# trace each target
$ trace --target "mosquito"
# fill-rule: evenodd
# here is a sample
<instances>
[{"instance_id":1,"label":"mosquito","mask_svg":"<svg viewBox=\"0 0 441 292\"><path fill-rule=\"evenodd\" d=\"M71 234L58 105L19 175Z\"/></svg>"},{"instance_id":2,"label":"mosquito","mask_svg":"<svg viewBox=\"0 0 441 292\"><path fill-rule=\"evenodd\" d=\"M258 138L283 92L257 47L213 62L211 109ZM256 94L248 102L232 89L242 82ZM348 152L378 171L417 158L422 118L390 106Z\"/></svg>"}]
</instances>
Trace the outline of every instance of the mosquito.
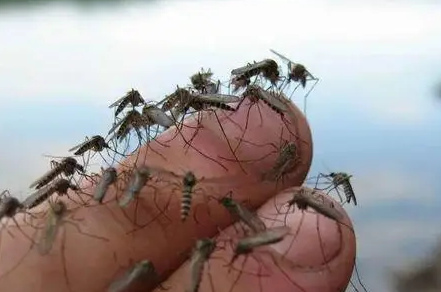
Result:
<instances>
[{"instance_id":1,"label":"mosquito","mask_svg":"<svg viewBox=\"0 0 441 292\"><path fill-rule=\"evenodd\" d=\"M129 182L126 194L123 199L119 203L120 207L127 207L132 201L138 197L140 192L142 188L146 186L148 181L152 178L152 169L146 166L142 166L134 170L131 181Z\"/></svg>"},{"instance_id":2,"label":"mosquito","mask_svg":"<svg viewBox=\"0 0 441 292\"><path fill-rule=\"evenodd\" d=\"M157 281L158 275L154 266L152 262L148 260L143 260L136 263L123 275L117 279L113 282L111 284L106 291L109 292L118 292L127 291L135 282L144 281L148 282L150 284Z\"/></svg>"},{"instance_id":3,"label":"mosquito","mask_svg":"<svg viewBox=\"0 0 441 292\"><path fill-rule=\"evenodd\" d=\"M212 78L213 74L209 68L207 72L206 70L205 72L203 68L199 72L191 76L190 78L193 88L197 90L200 93L218 93L219 91L220 83L219 79L216 84L215 82L211 81L211 76Z\"/></svg>"},{"instance_id":4,"label":"mosquito","mask_svg":"<svg viewBox=\"0 0 441 292\"><path fill-rule=\"evenodd\" d=\"M71 157L67 157L59 162L53 161L52 163L54 167L37 180L28 187L39 189L46 185L50 182L57 176L63 173L67 176L71 176L77 171L84 173L84 168L82 165L78 164L77 160Z\"/></svg>"},{"instance_id":5,"label":"mosquito","mask_svg":"<svg viewBox=\"0 0 441 292\"><path fill-rule=\"evenodd\" d=\"M346 203L351 203L349 202L353 201L354 205L357 206L357 200L351 183L350 180L353 176L348 174L349 173L341 172L330 172L328 175L321 173L317 176L317 185L320 178L320 177L329 178L333 179L330 185L330 186L323 189L317 188L316 186L316 189L323 190L325 190L329 188L328 193L335 189L337 193L341 200L341 196L339 190L338 190L340 186L343 187L343 192L346 198Z\"/></svg>"},{"instance_id":6,"label":"mosquito","mask_svg":"<svg viewBox=\"0 0 441 292\"><path fill-rule=\"evenodd\" d=\"M136 200L134 215L135 221L133 222L137 227L142 228L147 226L161 215L165 215L163 210L158 206L156 194L157 194L157 188L149 183L153 178L153 176L165 173L162 169L151 167L146 166L142 166L133 170L132 176L128 184L124 197L119 202L119 207L126 208L132 201ZM159 213L146 223L141 225L137 223L137 220L139 197L141 190L146 186L151 188L154 192L154 196L153 200L155 205L159 211ZM125 217L130 220L127 216L125 212L124 213ZM169 202L165 205L165 210L167 207ZM149 212L149 210L146 211Z\"/></svg>"},{"instance_id":7,"label":"mosquito","mask_svg":"<svg viewBox=\"0 0 441 292\"><path fill-rule=\"evenodd\" d=\"M132 88L131 91L128 92L122 97L109 106L109 108L117 107L116 111L115 112L115 117L119 115L129 104L131 104L133 108L141 104L144 104L145 102L140 93Z\"/></svg>"},{"instance_id":8,"label":"mosquito","mask_svg":"<svg viewBox=\"0 0 441 292\"><path fill-rule=\"evenodd\" d=\"M251 83L250 79L247 78L243 75L237 75L239 76L234 76L231 80L231 84L233 85L233 89L232 92L235 93L239 91L239 89L243 89L250 85Z\"/></svg>"},{"instance_id":9,"label":"mosquito","mask_svg":"<svg viewBox=\"0 0 441 292\"><path fill-rule=\"evenodd\" d=\"M231 73L232 75L239 76L239 79L243 79L248 80L252 77L257 75L262 74L264 78L269 80L274 86L278 80L279 82L280 76L279 67L276 61L269 59L264 59L264 60L238 68L232 70Z\"/></svg>"},{"instance_id":10,"label":"mosquito","mask_svg":"<svg viewBox=\"0 0 441 292\"><path fill-rule=\"evenodd\" d=\"M8 191L4 191L0 196L0 222L3 218L12 219L15 226L20 232L22 234L29 240L31 244L29 250L23 254L17 262L0 276L0 278L5 277L16 269L28 255L36 243L33 238L38 230L31 224L27 222L25 217L23 217L23 221L28 224L35 229L34 235L30 236L22 229L15 218L18 213L24 213L29 215L33 218L33 214L27 213L24 209L23 204L16 198L11 196ZM14 236L4 224L2 223L3 226L11 237L14 238ZM0 229L0 236L1 237L3 229Z\"/></svg>"},{"instance_id":11,"label":"mosquito","mask_svg":"<svg viewBox=\"0 0 441 292\"><path fill-rule=\"evenodd\" d=\"M176 134L167 141L168 142L180 135L186 145L194 150L206 158L216 163L227 171L229 170L222 164L201 151L192 145L192 142L199 131L202 117L200 112L203 110L207 110L211 107L213 107L229 111L235 111L235 109L226 104L229 102L234 102L238 100L238 96L214 94L216 95L193 93L186 89L178 88L176 92L165 102L162 108L164 110L171 110L172 117L180 127L176 124ZM189 112L189 108L193 108L197 114L197 123L196 127L189 126L184 124L185 117ZM190 139L185 138L181 131L183 126L195 129L195 130ZM213 112L220 126L224 136L227 140L228 145L231 146L224 131L216 111ZM179 123L177 120L180 115L181 117Z\"/></svg>"},{"instance_id":12,"label":"mosquito","mask_svg":"<svg viewBox=\"0 0 441 292\"><path fill-rule=\"evenodd\" d=\"M304 98L304 111L306 114L306 100L308 96L313 89L316 85L318 83L319 79L315 77L308 71L304 65L297 63L293 62L281 54L271 49L269 50L280 58L287 64L288 68L288 74L287 85L292 80L296 82L301 82L299 83L304 89L308 80L314 81L314 83L305 95ZM297 87L293 90L295 91Z\"/></svg>"},{"instance_id":13,"label":"mosquito","mask_svg":"<svg viewBox=\"0 0 441 292\"><path fill-rule=\"evenodd\" d=\"M127 136L132 128L134 128L138 132L138 136L141 137L141 133L139 132L138 131L139 127L143 126L145 121L140 112L135 109L132 110L128 112L127 112L125 116L109 130L109 134L113 133L116 129L115 137L120 141L127 137Z\"/></svg>"},{"instance_id":14,"label":"mosquito","mask_svg":"<svg viewBox=\"0 0 441 292\"><path fill-rule=\"evenodd\" d=\"M257 233L266 230L266 226L264 222L253 212L246 208L241 204L233 200L231 196L232 192L230 191L228 195L220 199L219 198L219 203L225 207L229 212L231 216L237 217L247 226L254 232Z\"/></svg>"},{"instance_id":15,"label":"mosquito","mask_svg":"<svg viewBox=\"0 0 441 292\"><path fill-rule=\"evenodd\" d=\"M175 124L174 123L171 117L170 117L161 109L156 105L150 104L148 104L143 107L142 114L149 122L149 124L156 124L165 128L168 128Z\"/></svg>"},{"instance_id":16,"label":"mosquito","mask_svg":"<svg viewBox=\"0 0 441 292\"><path fill-rule=\"evenodd\" d=\"M108 189L111 185L115 184L118 178L117 171L114 167L110 167L106 169L102 169L102 176L101 178L95 187L93 196L94 200L100 203L100 205L103 201Z\"/></svg>"},{"instance_id":17,"label":"mosquito","mask_svg":"<svg viewBox=\"0 0 441 292\"><path fill-rule=\"evenodd\" d=\"M205 201L208 203L208 199L212 199L212 197L205 195L205 190L197 186L204 184L227 184L230 186L235 184L231 182L235 180L235 176L228 176L218 177L204 178L206 177L197 178L195 174L191 171L186 171L183 175L179 175L173 172L161 169L157 176L160 181L167 181L175 187L171 191L172 194L178 191L182 193L180 207L180 217L182 222L186 221L188 217L191 210L194 195L198 193L202 193Z\"/></svg>"},{"instance_id":18,"label":"mosquito","mask_svg":"<svg viewBox=\"0 0 441 292\"><path fill-rule=\"evenodd\" d=\"M297 230L294 235L294 239L299 234L304 218L303 213L309 208L313 209L316 213L316 225L320 248L322 253L323 259L326 266L329 270L323 243L320 234L319 216L317 214L320 214L336 222L347 227L351 230L353 230L351 226L343 222L344 218L344 214L333 205L332 201L327 201L316 192L316 190L303 186L293 188L292 193L292 198L283 204L288 206L285 216L285 226L287 223L287 217L291 208L296 206L302 212L302 216L298 225ZM285 256L293 246L294 240L288 246L284 255ZM279 208L275 207L278 211Z\"/></svg>"},{"instance_id":19,"label":"mosquito","mask_svg":"<svg viewBox=\"0 0 441 292\"><path fill-rule=\"evenodd\" d=\"M181 88L177 85L177 89L171 94L167 96L166 97L163 104L162 105L161 109L165 112L169 111L177 105L177 104L182 103L186 103L189 98L190 98L190 91L184 88Z\"/></svg>"},{"instance_id":20,"label":"mosquito","mask_svg":"<svg viewBox=\"0 0 441 292\"><path fill-rule=\"evenodd\" d=\"M283 226L274 227L265 229L265 230L247 237L238 240L234 250L234 255L229 265L233 264L236 259L241 255L247 254L252 252L255 248L276 243L281 242L290 231L289 227Z\"/></svg>"},{"instance_id":21,"label":"mosquito","mask_svg":"<svg viewBox=\"0 0 441 292\"><path fill-rule=\"evenodd\" d=\"M253 252L257 248L264 246L266 246L280 242L289 234L291 228L284 226L278 226L265 229L265 230L255 234L239 239L234 248L234 254L229 264L227 265L232 266L239 256L243 255L247 255ZM281 272L291 283L302 291L306 291L299 285L292 280L286 273L282 268L278 268ZM240 273L234 282L230 290L231 291L239 279L241 274ZM245 266L246 260L245 260L242 265Z\"/></svg>"},{"instance_id":22,"label":"mosquito","mask_svg":"<svg viewBox=\"0 0 441 292\"><path fill-rule=\"evenodd\" d=\"M205 263L209 264L207 263L210 257L216 248L216 242L212 239L205 238L197 241L192 256L190 263L191 277L191 281L189 289L186 290L186 292L198 292L200 287L201 280L202 280ZM214 286L210 273L209 278L212 291L214 291Z\"/></svg>"},{"instance_id":23,"label":"mosquito","mask_svg":"<svg viewBox=\"0 0 441 292\"><path fill-rule=\"evenodd\" d=\"M130 139L129 133L133 128L136 132L138 137L138 144L136 148L129 155L133 154L139 149L140 149L143 143L143 136L141 130L141 128L147 127L149 124L149 120L138 111L134 109L128 112L125 117L113 126L109 133L110 134L116 130L115 137L120 142L128 137ZM163 155L157 151L149 147L155 153L165 159ZM127 143L127 149L129 146L129 139ZM138 161L136 159L135 163Z\"/></svg>"},{"instance_id":24,"label":"mosquito","mask_svg":"<svg viewBox=\"0 0 441 292\"><path fill-rule=\"evenodd\" d=\"M67 219L68 215L79 207L69 210L68 211L66 204L61 201L57 201L50 204L49 213L47 219L38 244L38 250L39 254L43 256L49 254L52 249L54 243L60 231L60 229L64 224L68 224L76 228L79 233L86 236L99 240L108 242L109 240L106 238L83 232L78 225L74 222ZM61 240L61 259L63 267L63 270L66 281L66 283L71 291L70 284L66 263L66 259L64 253L66 241L66 231L64 231ZM72 219L73 220L80 220L78 219Z\"/></svg>"},{"instance_id":25,"label":"mosquito","mask_svg":"<svg viewBox=\"0 0 441 292\"><path fill-rule=\"evenodd\" d=\"M232 147L226 134L221 121L216 111L209 109L212 107L232 112L237 111L226 103L232 103L239 102L240 98L234 95L218 94L199 94L195 93L197 94L193 94L193 99L184 107L183 112L187 113L189 107L191 107L197 111L197 126L191 138L187 141L185 141L187 146L188 146L187 151L188 150L199 131L202 118L200 111L205 110L209 110L213 112L216 119L230 150L237 162L238 159L234 152ZM245 172L243 168L241 169Z\"/></svg>"},{"instance_id":26,"label":"mosquito","mask_svg":"<svg viewBox=\"0 0 441 292\"><path fill-rule=\"evenodd\" d=\"M32 209L35 207L40 205L50 197L54 193L58 193L58 195L68 195L67 191L70 189L74 191L79 191L79 189L76 185L72 184L67 180L63 178L58 178L58 179L49 184L32 194L28 197L22 202L23 207L28 210Z\"/></svg>"},{"instance_id":27,"label":"mosquito","mask_svg":"<svg viewBox=\"0 0 441 292\"><path fill-rule=\"evenodd\" d=\"M85 141L79 144L68 150L70 152L76 151L73 154L77 156L82 156L89 151L93 151L92 157L89 152L87 159L83 159L84 165L88 164L89 160L96 154L94 153L99 153L101 157L107 164L112 165L115 160L115 156L112 160L112 163L108 163L105 158L100 154L104 149L113 151L114 153L119 155L124 156L124 154L120 153L115 150L113 150L105 140L105 138L99 135L95 135L90 138L86 137Z\"/></svg>"},{"instance_id":28,"label":"mosquito","mask_svg":"<svg viewBox=\"0 0 441 292\"><path fill-rule=\"evenodd\" d=\"M272 155L276 154L277 156L274 163L270 169L266 172L261 174L261 181L271 181L279 183L280 179L284 184L284 177L294 170L296 166L302 162L300 158L298 146L295 142L287 140L283 138L283 129L280 136L280 143L278 146L274 143L258 144L244 139L240 140L238 144L245 143L257 147L266 147L271 146L274 150L256 159L240 160L241 163L253 163L264 160ZM221 158L229 161L233 160L221 157Z\"/></svg>"},{"instance_id":29,"label":"mosquito","mask_svg":"<svg viewBox=\"0 0 441 292\"><path fill-rule=\"evenodd\" d=\"M90 138L90 139L86 138L86 141L79 144L68 150L70 152L76 151L73 154L78 156L82 155L86 152L91 150L96 152L100 152L106 148L110 148L103 137L99 135L95 135Z\"/></svg>"},{"instance_id":30,"label":"mosquito","mask_svg":"<svg viewBox=\"0 0 441 292\"><path fill-rule=\"evenodd\" d=\"M242 132L240 139L241 140L243 139L247 130L248 125L249 121L249 116L251 108L255 105L257 105L259 111L261 126L263 121L259 105L260 100L268 106L275 112L280 115L282 121L290 133L297 138L300 138L290 130L288 124L292 122L287 121L285 116L287 115L295 119L295 117L292 113L282 95L269 91L265 90L261 87L257 85L249 85L245 91L242 95L242 100L237 104L236 110L239 109L245 99L247 99L251 101L247 112L245 128ZM238 149L240 143L235 147L234 152Z\"/></svg>"},{"instance_id":31,"label":"mosquito","mask_svg":"<svg viewBox=\"0 0 441 292\"><path fill-rule=\"evenodd\" d=\"M1 199L0 204L0 221L4 218L12 219L15 225L23 235L33 243L35 243L33 239L30 237L23 231L15 218L15 217L19 212L23 212L24 207L22 203L16 198L12 196L8 195L4 195L7 194L3 192L4 197ZM6 231L9 233L9 230ZM11 234L10 235L13 237Z\"/></svg>"},{"instance_id":32,"label":"mosquito","mask_svg":"<svg viewBox=\"0 0 441 292\"><path fill-rule=\"evenodd\" d=\"M295 187L292 192L293 195L291 199L287 202L288 206L288 212L291 207L295 205L301 210L304 211L309 207L313 209L317 212L327 217L332 220L335 220L336 222L340 222L344 219L344 215L339 211L331 205L324 204L324 201L320 202L318 198L314 196L315 190L303 186L301 187Z\"/></svg>"}]
</instances>

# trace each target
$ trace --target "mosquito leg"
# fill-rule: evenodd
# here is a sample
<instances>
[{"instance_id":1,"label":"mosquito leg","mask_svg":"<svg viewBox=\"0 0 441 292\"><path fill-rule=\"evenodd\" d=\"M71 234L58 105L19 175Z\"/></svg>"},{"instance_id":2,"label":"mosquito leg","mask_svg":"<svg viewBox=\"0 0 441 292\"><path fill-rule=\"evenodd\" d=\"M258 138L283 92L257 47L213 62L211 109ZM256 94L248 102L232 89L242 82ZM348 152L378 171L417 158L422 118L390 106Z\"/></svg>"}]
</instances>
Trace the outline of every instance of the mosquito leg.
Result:
<instances>
[{"instance_id":1,"label":"mosquito leg","mask_svg":"<svg viewBox=\"0 0 441 292\"><path fill-rule=\"evenodd\" d=\"M0 274L0 279L1 279L7 276L13 272L24 260L29 254L33 249L36 244L34 240L32 240L29 248L22 257L18 260L16 264L15 264L8 270L1 275ZM35 236L38 230L35 230L33 236Z\"/></svg>"},{"instance_id":2,"label":"mosquito leg","mask_svg":"<svg viewBox=\"0 0 441 292\"><path fill-rule=\"evenodd\" d=\"M317 233L319 241L319 243L321 251L323 257L324 263L325 264L328 271L331 272L330 268L328 264L328 261L325 254L323 242L321 238L320 232L319 219L320 217L318 213L316 213L316 219Z\"/></svg>"},{"instance_id":3,"label":"mosquito leg","mask_svg":"<svg viewBox=\"0 0 441 292\"><path fill-rule=\"evenodd\" d=\"M104 237L99 236L82 231L79 225L71 221L65 220L64 223L68 224L74 227L75 227L80 234L86 236L100 240L104 241L109 242L109 239Z\"/></svg>"},{"instance_id":4,"label":"mosquito leg","mask_svg":"<svg viewBox=\"0 0 441 292\"><path fill-rule=\"evenodd\" d=\"M68 287L69 291L72 291L70 284L66 263L65 249L66 239L66 229L65 231L64 229L63 234L61 241L61 259L63 267L63 272L65 277L66 283Z\"/></svg>"},{"instance_id":5,"label":"mosquito leg","mask_svg":"<svg viewBox=\"0 0 441 292\"><path fill-rule=\"evenodd\" d=\"M239 139L239 143L238 143L233 151L233 153L237 153L236 152L240 145L244 137L247 130L248 125L249 121L249 117L252 106L253 108L253 103L250 103L249 107L247 111L246 117L246 121L244 130L243 130L240 138ZM260 110L259 108L259 112L260 114Z\"/></svg>"},{"instance_id":6,"label":"mosquito leg","mask_svg":"<svg viewBox=\"0 0 441 292\"><path fill-rule=\"evenodd\" d=\"M18 223L14 217L11 217L11 218L14 222L14 223L16 226L24 236L34 244L36 244L36 243L33 238L29 237L23 230Z\"/></svg>"},{"instance_id":7,"label":"mosquito leg","mask_svg":"<svg viewBox=\"0 0 441 292\"><path fill-rule=\"evenodd\" d=\"M247 173L243 167L235 153L235 150L233 150L231 145L227 136L216 112L217 111L213 111L215 116L217 120L224 137L227 143L229 148L235 159L239 164L240 167L245 174L247 174Z\"/></svg>"},{"instance_id":8,"label":"mosquito leg","mask_svg":"<svg viewBox=\"0 0 441 292\"><path fill-rule=\"evenodd\" d=\"M210 287L212 292L215 292L214 283L212 276L210 272L211 268L210 267L209 259L206 263L207 267L207 274L209 281Z\"/></svg>"},{"instance_id":9,"label":"mosquito leg","mask_svg":"<svg viewBox=\"0 0 441 292\"><path fill-rule=\"evenodd\" d=\"M193 141L198 133L200 128L201 128L202 118L201 112L197 112L197 120L196 118L197 125L195 130L190 139L184 147L185 149L186 147L185 153L187 153L189 148L190 148L190 145Z\"/></svg>"},{"instance_id":10,"label":"mosquito leg","mask_svg":"<svg viewBox=\"0 0 441 292\"><path fill-rule=\"evenodd\" d=\"M301 84L299 84L301 83L297 84L291 93L289 99L292 100L293 95L298 88Z\"/></svg>"},{"instance_id":11,"label":"mosquito leg","mask_svg":"<svg viewBox=\"0 0 441 292\"><path fill-rule=\"evenodd\" d=\"M311 79L316 81L314 83L308 91L304 96L304 109L303 111L306 117L306 112L307 102L306 104L307 98L317 84L319 80L320 79Z\"/></svg>"},{"instance_id":12,"label":"mosquito leg","mask_svg":"<svg viewBox=\"0 0 441 292\"><path fill-rule=\"evenodd\" d=\"M227 170L229 169L222 164L216 160L212 158L195 147L190 143L187 140L181 132L179 132L180 135L183 140L187 145L204 157L214 162L224 169L225 171L229 171Z\"/></svg>"}]
</instances>

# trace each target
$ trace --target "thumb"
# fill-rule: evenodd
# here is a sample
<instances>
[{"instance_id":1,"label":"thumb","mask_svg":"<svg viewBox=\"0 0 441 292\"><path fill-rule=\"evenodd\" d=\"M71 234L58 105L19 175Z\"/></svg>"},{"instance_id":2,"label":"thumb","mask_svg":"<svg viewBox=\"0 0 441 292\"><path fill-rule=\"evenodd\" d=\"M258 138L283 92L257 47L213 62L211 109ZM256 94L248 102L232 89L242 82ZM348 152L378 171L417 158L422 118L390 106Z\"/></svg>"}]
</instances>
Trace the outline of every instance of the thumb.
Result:
<instances>
[{"instance_id":1,"label":"thumb","mask_svg":"<svg viewBox=\"0 0 441 292\"><path fill-rule=\"evenodd\" d=\"M248 255L244 255L238 258L232 268L226 266L234 253L230 245L224 249L216 251L205 266L199 291L225 292L238 291L263 291L292 292L296 291L315 292L333 292L344 291L349 282L353 270L356 250L355 237L350 219L342 207L330 197L320 193L325 205L332 203L343 215L343 219L338 223L309 209L304 212L297 210L289 213L280 211L280 206L291 198L293 189L289 188L268 201L259 209L258 214L265 222L268 228L286 225L292 230L280 243L261 248ZM186 261L163 285L171 288L168 292L183 291L182 285L188 288L193 280L190 275L190 262ZM227 236L236 239L244 235L240 226L236 223L225 229L217 239L222 240Z\"/></svg>"}]
</instances>

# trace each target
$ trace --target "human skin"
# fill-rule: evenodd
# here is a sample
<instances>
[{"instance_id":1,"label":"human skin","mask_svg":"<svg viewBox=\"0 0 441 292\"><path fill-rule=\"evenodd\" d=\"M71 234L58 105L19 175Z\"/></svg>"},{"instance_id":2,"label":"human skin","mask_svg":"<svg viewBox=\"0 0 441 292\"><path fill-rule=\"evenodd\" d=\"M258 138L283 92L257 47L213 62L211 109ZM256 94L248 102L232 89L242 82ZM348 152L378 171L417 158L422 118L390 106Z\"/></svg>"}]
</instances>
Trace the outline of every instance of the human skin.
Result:
<instances>
[{"instance_id":1,"label":"human skin","mask_svg":"<svg viewBox=\"0 0 441 292\"><path fill-rule=\"evenodd\" d=\"M131 261L148 259L152 261L163 284L172 291L184 291L190 283L187 259L197 239L216 236L221 228L222 235L237 238L237 224L231 227L232 220L225 209L213 199L207 204L204 199L210 196L219 198L231 191L235 200L247 202L247 206L261 214L268 226L281 224L286 216L287 225L293 230L284 241L255 253L264 265L250 257L242 268L240 259L235 265L236 269L229 272L225 266L232 254L228 249L218 251L210 262L210 268L205 270L200 291L210 291L210 275L214 283L216 292L229 291L234 282L234 291L256 290L263 291L343 291L349 281L355 258L355 235L351 229L312 212L299 212L276 215L275 199L279 205L289 199L290 187L301 186L309 170L312 158L312 139L308 123L296 106L290 104L291 113L287 118L293 123L288 126L280 120L280 116L263 104L259 103L262 121L256 106L251 109L247 118L249 107L244 104L228 118L219 113L223 128L234 148L247 120L251 121L247 127L244 139L260 146L242 142L237 152L238 159L249 163L241 163L246 175L238 162L223 160L219 156L233 158L215 116L211 113L204 114L202 121L203 127L192 142L193 146L224 165L226 170L191 148L186 152L183 139L179 134L170 141L175 135L172 128L154 141L140 150L136 164L160 167L181 174L186 170L192 170L198 178L223 177L222 183L202 184L194 197L192 206L195 216L190 215L184 223L180 219L180 200L178 191L170 197L177 185L151 182L157 188L146 187L141 191L139 204L132 203L124 213L114 200L119 188L110 189L103 205L79 208L65 197L60 198L72 208L77 208L67 218L84 232L106 238L102 240L83 235L71 224L64 224L49 255L40 256L35 248L30 249L31 242L16 228L9 228L14 237L2 232L0 255L0 287L8 292L43 291L47 292L80 291L105 291L116 275L123 272L122 267L128 268ZM292 171L277 182L262 182L261 175L271 169L277 157L276 149L268 143L280 145L281 132L284 138L296 143L300 161ZM194 131L195 122L188 121L189 127L184 127L181 133L189 139ZM262 273L266 276L242 275L237 283L238 269ZM131 287L129 291L150 291L154 286L146 288L145 284ZM120 171L133 165L135 159L131 157L125 161ZM134 224L135 211L138 226L153 221L144 228L128 233L137 228ZM32 236L36 233L33 227L23 226L27 235ZM345 216L344 223L351 227L350 220L342 208L335 204ZM94 187L86 184L83 191L90 194ZM160 214L157 205L162 209L166 207L165 215ZM272 152L267 158L251 162ZM24 217L16 216L21 225Z\"/></svg>"}]
</instances>

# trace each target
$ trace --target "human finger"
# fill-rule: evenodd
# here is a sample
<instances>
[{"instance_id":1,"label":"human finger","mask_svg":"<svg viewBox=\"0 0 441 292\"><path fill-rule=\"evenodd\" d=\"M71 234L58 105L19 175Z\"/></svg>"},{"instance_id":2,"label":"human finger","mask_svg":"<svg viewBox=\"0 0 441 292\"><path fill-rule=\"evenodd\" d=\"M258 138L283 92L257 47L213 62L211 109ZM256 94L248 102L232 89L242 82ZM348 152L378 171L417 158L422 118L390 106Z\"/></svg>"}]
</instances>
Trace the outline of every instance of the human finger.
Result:
<instances>
[{"instance_id":1,"label":"human finger","mask_svg":"<svg viewBox=\"0 0 441 292\"><path fill-rule=\"evenodd\" d=\"M258 214L266 221L268 228L282 226L285 222L291 231L282 242L259 249L250 255L243 256L236 261L233 267L227 266L234 253L230 245L226 245L226 249L219 249L212 254L211 259L206 262L199 290L201 292L226 292L265 291L292 292L296 291L317 292L335 292L344 291L349 282L355 262L356 246L355 236L350 219L345 211L336 201L322 193L321 197L325 204L334 206L343 216L339 223L313 211L283 213L276 209L272 198L258 210ZM162 286L171 288L167 292L183 291L192 284L191 263L188 259ZM226 236L236 238L244 235L238 222L224 230L217 240L222 241ZM293 189L289 188L278 194L276 198L277 202L286 202L291 198Z\"/></svg>"},{"instance_id":2,"label":"human finger","mask_svg":"<svg viewBox=\"0 0 441 292\"><path fill-rule=\"evenodd\" d=\"M66 238L58 235L51 252L53 256L40 256L34 249L30 249L31 242L14 229L14 238L3 235L0 268L0 285L19 291L29 288L30 283L36 282L41 283L41 291L64 291L69 288L74 291L92 291L99 290L110 283L116 273L129 264L129 260L149 259L153 262L160 278L167 278L185 259L185 253L189 251L197 238L215 235L218 226L226 226L232 222L221 206L215 203L206 204L202 196L194 196L193 209L197 211L198 223L191 215L186 222L182 223L179 216L180 200L179 195L171 196L174 185L156 185L152 181L151 186L158 188L144 188L140 194L138 204L132 204L122 210L114 198L121 193L115 188L108 192L105 205L81 208L75 212L75 217L84 219L80 222L74 221L83 233L94 234L107 239L106 242L85 236L72 226L65 226ZM257 207L274 194L274 190L279 186L300 185L309 169L312 155L311 135L306 119L295 106L290 105L290 114L283 122L279 115L263 104L259 103L263 124L250 123L246 131L247 139L265 146L259 147L244 143L240 147L237 155L240 160L259 160L244 167L250 172L245 175L236 161L223 161L226 170L205 156L220 160L218 156L228 157L231 153L223 135L223 130L232 141L245 127L246 121L258 120L259 110L251 110L249 116L247 106L240 108L229 117L222 117L221 125L214 113L204 113L199 130L192 143L193 147L186 152L183 148L185 142L179 133L174 140L168 141L174 134L172 129L164 133L154 141L140 149L136 163L140 165L159 166L168 170L179 173L182 169L194 171L197 176L229 177L230 183L223 185L201 186L202 192L220 196L232 190L237 200L248 199L252 207ZM277 152L271 144L278 145L281 133L284 139L296 142L301 163L297 164L282 182L260 182L260 175L271 168L277 158ZM182 129L183 137L192 137L196 122L188 121L188 126ZM137 228L134 224L143 225L152 221L148 226L128 235L127 233ZM36 232L32 227L23 227L31 237ZM85 186L83 192L93 193L93 186ZM123 165L135 164L135 158L131 157ZM258 159L268 153L272 154L263 159ZM204 152L204 157L194 148Z\"/></svg>"}]
</instances>

